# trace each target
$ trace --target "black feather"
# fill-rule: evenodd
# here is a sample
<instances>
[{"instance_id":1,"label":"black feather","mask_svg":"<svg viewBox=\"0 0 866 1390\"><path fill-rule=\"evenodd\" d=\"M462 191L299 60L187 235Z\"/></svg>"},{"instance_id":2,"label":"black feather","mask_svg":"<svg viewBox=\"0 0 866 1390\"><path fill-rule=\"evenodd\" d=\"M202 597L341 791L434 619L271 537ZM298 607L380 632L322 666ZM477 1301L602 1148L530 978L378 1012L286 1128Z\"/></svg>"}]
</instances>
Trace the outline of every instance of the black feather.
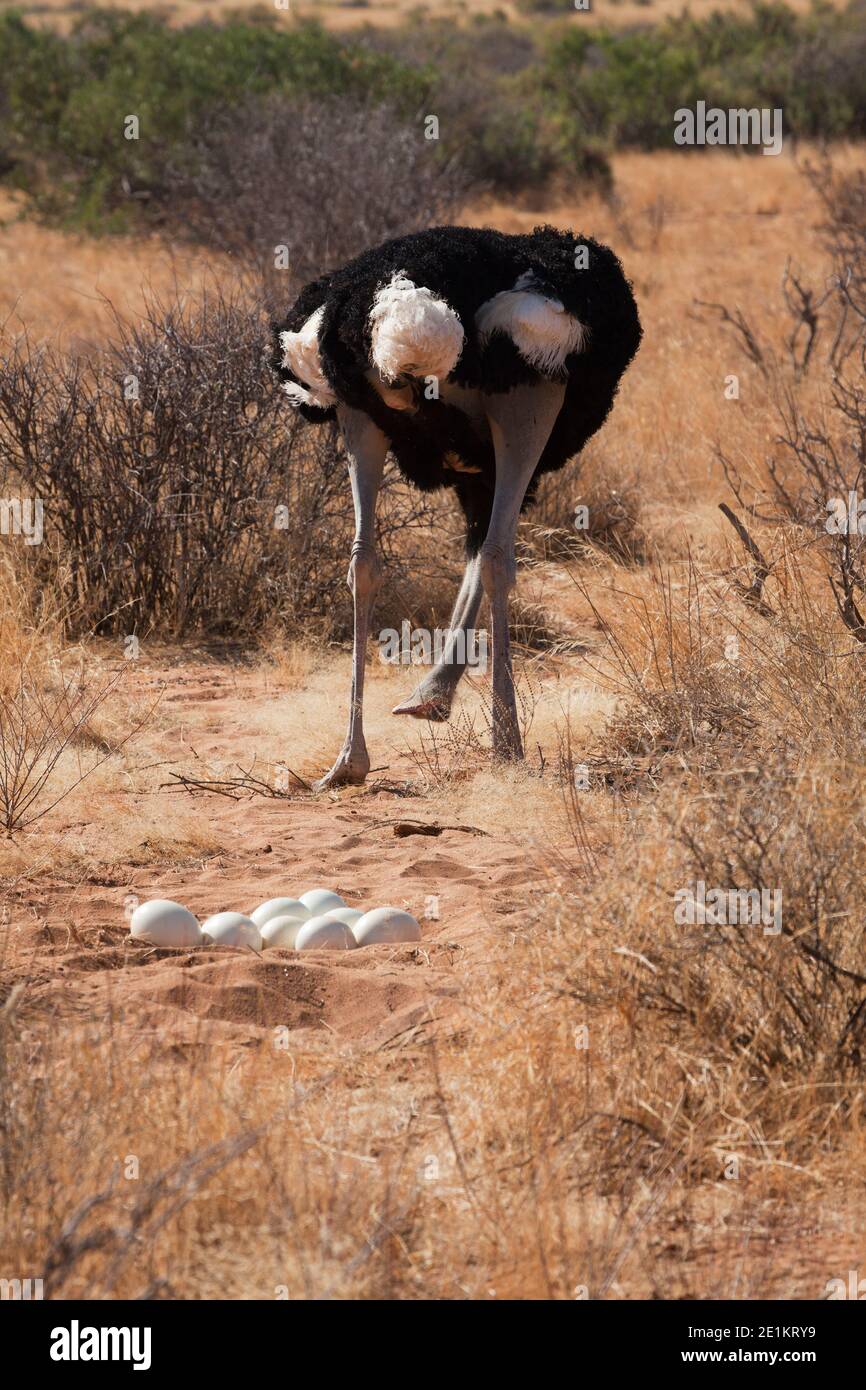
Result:
<instances>
[{"instance_id":1,"label":"black feather","mask_svg":"<svg viewBox=\"0 0 866 1390\"><path fill-rule=\"evenodd\" d=\"M499 292L511 289L528 270L540 291L556 299L590 331L584 346L565 360L566 397L527 494L530 501L539 475L562 467L606 421L624 371L638 350L642 333L633 293L615 253L593 239L543 225L527 235L510 235L490 229L437 227L395 239L369 250L303 289L283 323L275 325L274 368L284 381L296 380L283 365L278 333L299 330L313 312L325 305L319 340L321 367L339 401L366 412L384 431L403 476L423 490L454 486L467 520L467 549L476 553L485 536L492 503L495 469L492 442L478 433L466 415L444 400L428 400L417 390L415 411L397 411L387 405L367 379L371 361L369 316L376 294L398 271L447 302L457 314L466 334L463 350L450 380L458 385L496 394L542 378L542 373L525 361L509 337L496 332L482 346L474 326L479 307ZM318 421L334 418L335 411L303 405L297 407L305 418ZM448 467L448 454L454 454L477 473L455 472ZM586 268L577 268L580 248L585 248Z\"/></svg>"}]
</instances>

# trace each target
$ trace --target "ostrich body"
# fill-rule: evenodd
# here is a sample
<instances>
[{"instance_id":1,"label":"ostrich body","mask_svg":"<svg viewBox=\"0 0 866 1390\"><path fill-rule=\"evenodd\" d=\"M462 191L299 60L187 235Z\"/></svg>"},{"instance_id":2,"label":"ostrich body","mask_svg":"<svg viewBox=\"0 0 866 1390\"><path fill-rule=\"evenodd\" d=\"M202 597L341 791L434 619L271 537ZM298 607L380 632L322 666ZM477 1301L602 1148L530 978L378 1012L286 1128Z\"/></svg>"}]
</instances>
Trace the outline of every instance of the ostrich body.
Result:
<instances>
[{"instance_id":1,"label":"ostrich body","mask_svg":"<svg viewBox=\"0 0 866 1390\"><path fill-rule=\"evenodd\" d=\"M275 367L292 404L310 421L339 420L346 449L357 522L347 581L354 597L354 653L349 728L342 751L319 787L363 782L370 765L363 732L364 661L372 607L380 575L375 546L375 506L386 454L390 448L404 477L424 491L452 486L465 515L467 562L441 660L395 712L433 720L447 719L465 661L465 633L473 628L483 595L489 599L492 631L493 748L499 758L522 757L509 643L508 595L516 580L515 537L520 511L532 499L537 479L576 455L607 417L623 373L637 350L642 332L632 291L614 252L592 239L544 226L525 236L463 227L438 227L387 242L304 287L284 322L276 326Z\"/></svg>"}]
</instances>

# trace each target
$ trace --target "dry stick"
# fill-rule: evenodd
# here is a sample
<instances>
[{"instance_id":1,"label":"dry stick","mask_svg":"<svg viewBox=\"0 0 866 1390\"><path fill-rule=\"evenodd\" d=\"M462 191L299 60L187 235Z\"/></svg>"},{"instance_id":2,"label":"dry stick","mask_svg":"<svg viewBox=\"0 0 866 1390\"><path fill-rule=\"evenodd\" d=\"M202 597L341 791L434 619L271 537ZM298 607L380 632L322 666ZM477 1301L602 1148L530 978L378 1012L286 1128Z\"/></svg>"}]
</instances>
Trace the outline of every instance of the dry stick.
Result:
<instances>
[{"instance_id":1,"label":"dry stick","mask_svg":"<svg viewBox=\"0 0 866 1390\"><path fill-rule=\"evenodd\" d=\"M866 644L866 621L859 609L854 596L855 582L850 561L850 541L846 535L844 552L840 562L841 578L838 585L832 574L827 574L837 608L844 624L859 643ZM744 600L766 617L776 617L775 611L762 599L763 584L769 574L770 567L743 524L732 510L724 502L718 507L735 528L745 547L756 563L756 572L751 588L735 583L735 587Z\"/></svg>"},{"instance_id":2,"label":"dry stick","mask_svg":"<svg viewBox=\"0 0 866 1390\"><path fill-rule=\"evenodd\" d=\"M833 292L833 284L815 301L815 291L802 284L792 269L789 257L782 278L782 291L788 310L795 322L787 341L788 350L797 377L805 376L820 329L820 311ZM800 329L805 326L807 335L805 346L798 362L796 350ZM789 285L793 287L795 294L790 293Z\"/></svg>"},{"instance_id":3,"label":"dry stick","mask_svg":"<svg viewBox=\"0 0 866 1390\"><path fill-rule=\"evenodd\" d=\"M116 1252L105 1274L104 1293L111 1295L132 1247L136 1244L141 1229L149 1243L180 1212L207 1182L235 1159L254 1146L268 1130L267 1124L218 1142L184 1160L158 1176L135 1205L124 1242ZM158 1210L160 1203L167 1197L162 1210Z\"/></svg>"},{"instance_id":4,"label":"dry stick","mask_svg":"<svg viewBox=\"0 0 866 1390\"><path fill-rule=\"evenodd\" d=\"M761 372L764 377L768 378L768 368L764 353L750 325L739 306L736 306L733 314L722 304L693 299L693 303L700 307L715 311L718 315L720 321L732 328L741 340L741 346L748 357Z\"/></svg>"},{"instance_id":5,"label":"dry stick","mask_svg":"<svg viewBox=\"0 0 866 1390\"><path fill-rule=\"evenodd\" d=\"M415 834L437 836L447 830L451 830L463 832L478 836L484 836L488 833L474 826L462 825L443 825L411 819L385 819L371 822L369 828L379 828L390 825L394 827L394 835L398 837L404 837Z\"/></svg>"},{"instance_id":6,"label":"dry stick","mask_svg":"<svg viewBox=\"0 0 866 1390\"><path fill-rule=\"evenodd\" d=\"M275 799L290 799L290 793L274 787L264 779L254 776L251 769L246 771L238 765L241 776L219 779L200 778L173 772L169 774L175 781L160 784L160 789L179 790L188 790L191 794L209 792L240 801L246 792L251 796L257 794ZM281 763L280 767L285 769L304 790L311 791L311 786L285 764Z\"/></svg>"},{"instance_id":7,"label":"dry stick","mask_svg":"<svg viewBox=\"0 0 866 1390\"><path fill-rule=\"evenodd\" d=\"M765 617L776 617L775 611L762 599L763 584L769 575L771 567L741 521L726 503L719 503L719 509L733 526L747 551L757 565L751 587L747 588L735 581L735 587L745 602L752 606Z\"/></svg>"},{"instance_id":8,"label":"dry stick","mask_svg":"<svg viewBox=\"0 0 866 1390\"><path fill-rule=\"evenodd\" d=\"M203 1182L256 1142L265 1131L265 1126L199 1150L165 1170L149 1183L133 1208L128 1225L124 1227L111 1220L79 1237L80 1224L95 1208L105 1206L116 1194L117 1173L113 1173L106 1188L84 1200L64 1223L47 1255L42 1276L48 1290L60 1285L79 1259L92 1251L107 1249L114 1253L108 1272L110 1289L116 1280L119 1266L142 1229L152 1235L181 1207L187 1204ZM173 1198L166 1210L147 1225L165 1195Z\"/></svg>"},{"instance_id":9,"label":"dry stick","mask_svg":"<svg viewBox=\"0 0 866 1390\"><path fill-rule=\"evenodd\" d=\"M181 774L171 773L172 777L177 780L172 783L161 783L159 789L177 790L186 790L191 794L211 792L218 795L226 796L236 801L243 799L242 790L236 779L221 782L192 778Z\"/></svg>"},{"instance_id":10,"label":"dry stick","mask_svg":"<svg viewBox=\"0 0 866 1390\"><path fill-rule=\"evenodd\" d=\"M854 590L857 580L852 569L850 536L846 534L843 539L842 555L839 560L841 597L832 573L827 575L838 610L843 622L859 643L866 644L866 624L854 597Z\"/></svg>"}]
</instances>

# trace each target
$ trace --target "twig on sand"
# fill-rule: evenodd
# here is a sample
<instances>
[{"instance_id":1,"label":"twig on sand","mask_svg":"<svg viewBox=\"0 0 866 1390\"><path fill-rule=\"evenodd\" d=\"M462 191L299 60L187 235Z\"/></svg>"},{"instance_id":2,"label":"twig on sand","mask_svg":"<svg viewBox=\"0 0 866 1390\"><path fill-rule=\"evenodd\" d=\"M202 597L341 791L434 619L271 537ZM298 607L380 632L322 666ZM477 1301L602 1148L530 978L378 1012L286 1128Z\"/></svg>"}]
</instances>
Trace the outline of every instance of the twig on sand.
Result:
<instances>
[{"instance_id":1,"label":"twig on sand","mask_svg":"<svg viewBox=\"0 0 866 1390\"><path fill-rule=\"evenodd\" d=\"M473 826L461 825L445 825L417 820L394 820L386 819L371 823L370 828L377 828L388 825L393 826L394 835L401 838L413 835L439 836L446 830L458 831L478 836L487 835L485 831Z\"/></svg>"},{"instance_id":2,"label":"twig on sand","mask_svg":"<svg viewBox=\"0 0 866 1390\"><path fill-rule=\"evenodd\" d=\"M293 791L275 785L267 780L255 775L251 769L244 769L237 764L239 775L219 778L198 777L175 772L169 773L173 781L160 784L160 789L185 790L194 795L210 792L237 800L259 795L273 799L291 799ZM297 785L307 791L312 791L311 786L282 762L279 769L292 777Z\"/></svg>"}]
</instances>

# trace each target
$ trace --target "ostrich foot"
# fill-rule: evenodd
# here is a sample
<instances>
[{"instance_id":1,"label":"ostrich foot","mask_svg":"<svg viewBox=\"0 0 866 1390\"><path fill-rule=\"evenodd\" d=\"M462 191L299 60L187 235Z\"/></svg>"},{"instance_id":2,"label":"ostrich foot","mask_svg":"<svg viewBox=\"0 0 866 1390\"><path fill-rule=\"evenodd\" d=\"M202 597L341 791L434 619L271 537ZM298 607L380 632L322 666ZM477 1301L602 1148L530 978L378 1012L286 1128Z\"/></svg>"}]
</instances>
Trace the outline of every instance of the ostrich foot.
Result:
<instances>
[{"instance_id":1,"label":"ostrich foot","mask_svg":"<svg viewBox=\"0 0 866 1390\"><path fill-rule=\"evenodd\" d=\"M432 673L429 677L420 683L410 696L392 709L392 715L406 715L432 722L445 722L449 719L454 694L455 684Z\"/></svg>"},{"instance_id":2,"label":"ostrich foot","mask_svg":"<svg viewBox=\"0 0 866 1390\"><path fill-rule=\"evenodd\" d=\"M323 777L313 784L313 791L322 791L345 785L362 785L370 768L370 760L365 749L353 752L350 748L343 748L333 766Z\"/></svg>"},{"instance_id":3,"label":"ostrich foot","mask_svg":"<svg viewBox=\"0 0 866 1390\"><path fill-rule=\"evenodd\" d=\"M392 709L392 714L399 715L408 715L431 722L447 722L450 716L450 702L441 698L435 699L426 699L416 694Z\"/></svg>"}]
</instances>

